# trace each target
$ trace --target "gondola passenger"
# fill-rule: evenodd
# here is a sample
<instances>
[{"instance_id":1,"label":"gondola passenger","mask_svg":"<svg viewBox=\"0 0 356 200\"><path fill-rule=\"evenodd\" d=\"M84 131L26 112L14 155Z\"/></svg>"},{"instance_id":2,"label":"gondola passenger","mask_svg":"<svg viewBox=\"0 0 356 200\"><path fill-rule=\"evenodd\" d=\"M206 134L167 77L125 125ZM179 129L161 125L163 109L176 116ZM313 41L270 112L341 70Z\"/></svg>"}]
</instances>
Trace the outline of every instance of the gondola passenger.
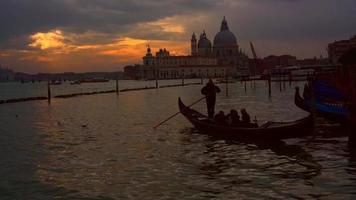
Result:
<instances>
[{"instance_id":1,"label":"gondola passenger","mask_svg":"<svg viewBox=\"0 0 356 200\"><path fill-rule=\"evenodd\" d=\"M241 109L242 121L244 124L250 124L251 122L250 116L247 112L246 109Z\"/></svg>"},{"instance_id":2,"label":"gondola passenger","mask_svg":"<svg viewBox=\"0 0 356 200\"><path fill-rule=\"evenodd\" d=\"M240 125L240 117L238 113L235 109L231 109L229 114L227 116L228 125L236 127Z\"/></svg>"},{"instance_id":3,"label":"gondola passenger","mask_svg":"<svg viewBox=\"0 0 356 200\"><path fill-rule=\"evenodd\" d=\"M219 124L226 124L227 123L226 118L226 117L223 111L220 111L219 113L215 115L215 121Z\"/></svg>"}]
</instances>

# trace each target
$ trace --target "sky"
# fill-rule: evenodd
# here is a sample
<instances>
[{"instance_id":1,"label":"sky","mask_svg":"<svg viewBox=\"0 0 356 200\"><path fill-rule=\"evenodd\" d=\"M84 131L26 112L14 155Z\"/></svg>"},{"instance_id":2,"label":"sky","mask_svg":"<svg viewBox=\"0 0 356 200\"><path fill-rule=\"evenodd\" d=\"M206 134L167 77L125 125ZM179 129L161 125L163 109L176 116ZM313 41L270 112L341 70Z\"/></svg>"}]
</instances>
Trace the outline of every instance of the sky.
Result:
<instances>
[{"instance_id":1,"label":"sky","mask_svg":"<svg viewBox=\"0 0 356 200\"><path fill-rule=\"evenodd\" d=\"M141 64L148 43L154 52L161 48L165 48L175 55L186 55L190 53L190 39L193 32L199 35L204 29L212 42L219 29L223 16L226 16L230 29L236 36L240 47L250 56L249 40L253 42L258 56L290 54L300 58L323 57L327 56L327 44L336 40L347 39L356 34L356 0L350 0L44 0L0 0L0 64L4 67L27 73L50 72L120 71L125 65L134 64Z\"/></svg>"}]
</instances>

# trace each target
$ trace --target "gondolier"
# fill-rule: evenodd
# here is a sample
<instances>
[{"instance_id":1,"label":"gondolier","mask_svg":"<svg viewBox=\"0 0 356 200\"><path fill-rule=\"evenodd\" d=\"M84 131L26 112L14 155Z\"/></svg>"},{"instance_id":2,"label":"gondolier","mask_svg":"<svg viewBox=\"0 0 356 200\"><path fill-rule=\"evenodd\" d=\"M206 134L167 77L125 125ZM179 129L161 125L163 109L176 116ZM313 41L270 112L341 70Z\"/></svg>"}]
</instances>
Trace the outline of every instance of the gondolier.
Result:
<instances>
[{"instance_id":1,"label":"gondolier","mask_svg":"<svg viewBox=\"0 0 356 200\"><path fill-rule=\"evenodd\" d=\"M201 93L206 96L206 101L208 113L208 117L210 118L214 118L214 113L216 98L216 93L220 93L220 88L215 85L212 80L213 79L209 79L209 81L206 85L206 86L202 88Z\"/></svg>"}]
</instances>

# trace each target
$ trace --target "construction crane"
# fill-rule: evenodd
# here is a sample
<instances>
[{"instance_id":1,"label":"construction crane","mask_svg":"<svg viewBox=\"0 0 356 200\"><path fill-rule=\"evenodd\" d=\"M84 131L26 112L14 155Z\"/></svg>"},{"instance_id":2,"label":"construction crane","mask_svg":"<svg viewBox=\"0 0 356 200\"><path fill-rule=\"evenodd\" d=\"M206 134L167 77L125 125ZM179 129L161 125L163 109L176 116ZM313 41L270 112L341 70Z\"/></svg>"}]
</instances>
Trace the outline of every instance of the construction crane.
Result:
<instances>
[{"instance_id":1,"label":"construction crane","mask_svg":"<svg viewBox=\"0 0 356 200\"><path fill-rule=\"evenodd\" d=\"M256 53L255 50L253 43L250 41L250 45L254 60L257 61L258 58Z\"/></svg>"},{"instance_id":2,"label":"construction crane","mask_svg":"<svg viewBox=\"0 0 356 200\"><path fill-rule=\"evenodd\" d=\"M258 66L257 62L258 64L258 58L256 53L255 50L253 43L250 41L250 45L254 60L254 64L253 73L254 77L256 75L256 71L258 67L257 64Z\"/></svg>"}]
</instances>

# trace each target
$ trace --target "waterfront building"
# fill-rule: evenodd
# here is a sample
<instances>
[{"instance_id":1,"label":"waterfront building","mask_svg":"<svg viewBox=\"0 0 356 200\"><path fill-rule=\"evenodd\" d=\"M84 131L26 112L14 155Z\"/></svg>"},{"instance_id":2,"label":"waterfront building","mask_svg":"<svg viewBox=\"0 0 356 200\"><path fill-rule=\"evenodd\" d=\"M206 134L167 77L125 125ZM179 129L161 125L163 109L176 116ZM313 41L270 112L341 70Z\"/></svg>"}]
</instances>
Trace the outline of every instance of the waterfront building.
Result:
<instances>
[{"instance_id":1,"label":"waterfront building","mask_svg":"<svg viewBox=\"0 0 356 200\"><path fill-rule=\"evenodd\" d=\"M15 74L14 73L12 70L4 68L2 68L1 64L0 67L0 82L4 82L13 81L14 79Z\"/></svg>"},{"instance_id":2,"label":"waterfront building","mask_svg":"<svg viewBox=\"0 0 356 200\"><path fill-rule=\"evenodd\" d=\"M245 76L249 75L249 58L239 47L236 37L229 29L227 21L224 16L219 32L215 36L212 44L204 30L199 36L199 41L194 32L190 40L191 44L191 51L190 55L179 56L171 55L167 49L161 49L153 55L150 46L147 47L146 55L143 58L143 65L127 66L124 69L126 76L136 79L152 79L156 78L163 79L173 79L185 77L188 78L196 78L200 77L209 78L221 78L227 76L235 77L238 76Z\"/></svg>"},{"instance_id":3,"label":"waterfront building","mask_svg":"<svg viewBox=\"0 0 356 200\"><path fill-rule=\"evenodd\" d=\"M278 66L282 67L293 66L297 64L297 58L294 56L288 55L274 56L276 55L271 55L264 58L264 61L268 68L276 67Z\"/></svg>"},{"instance_id":4,"label":"waterfront building","mask_svg":"<svg viewBox=\"0 0 356 200\"><path fill-rule=\"evenodd\" d=\"M353 48L356 48L356 35L351 38L352 39L346 40L342 40L333 42L328 45L328 52L329 58L333 64L340 64L339 62L339 58L349 50Z\"/></svg>"}]
</instances>

